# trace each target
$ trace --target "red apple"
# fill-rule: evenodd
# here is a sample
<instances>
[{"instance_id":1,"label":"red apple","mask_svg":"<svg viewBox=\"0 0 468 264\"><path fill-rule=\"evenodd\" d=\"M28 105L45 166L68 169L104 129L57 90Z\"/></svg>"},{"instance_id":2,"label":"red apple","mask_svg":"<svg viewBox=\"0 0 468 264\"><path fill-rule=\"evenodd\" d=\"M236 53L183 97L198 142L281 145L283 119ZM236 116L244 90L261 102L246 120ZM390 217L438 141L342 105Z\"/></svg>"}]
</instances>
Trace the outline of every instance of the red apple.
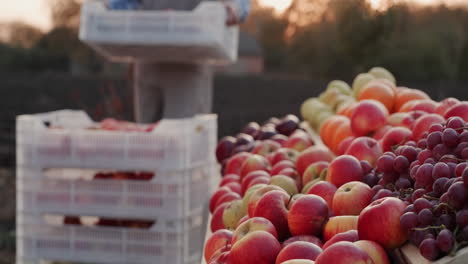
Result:
<instances>
[{"instance_id":1,"label":"red apple","mask_svg":"<svg viewBox=\"0 0 468 264\"><path fill-rule=\"evenodd\" d=\"M257 144L254 148L251 152L251 153L260 155L265 157L279 149L282 146L280 144L272 140L263 140L265 141L261 141L258 145Z\"/></svg>"},{"instance_id":2,"label":"red apple","mask_svg":"<svg viewBox=\"0 0 468 264\"><path fill-rule=\"evenodd\" d=\"M273 165L273 166L270 172L271 175L278 175L283 169L287 168L291 168L295 169L295 165L292 161L288 160L283 160Z\"/></svg>"},{"instance_id":3,"label":"red apple","mask_svg":"<svg viewBox=\"0 0 468 264\"><path fill-rule=\"evenodd\" d=\"M304 172L302 176L302 184L305 185L312 180L320 178L320 176L324 170L328 168L329 164L329 162L325 161L319 161L309 165Z\"/></svg>"},{"instance_id":4,"label":"red apple","mask_svg":"<svg viewBox=\"0 0 468 264\"><path fill-rule=\"evenodd\" d=\"M333 198L333 206L332 206L334 214L338 216L341 215L359 215L362 210L371 203L372 198L374 194L371 188L366 184L362 182L357 181L353 181L345 184L338 188Z\"/></svg>"},{"instance_id":5,"label":"red apple","mask_svg":"<svg viewBox=\"0 0 468 264\"><path fill-rule=\"evenodd\" d=\"M333 153L331 153L331 151L325 147L315 145L317 146L314 146L310 147L302 152L298 157L296 161L296 168L299 174L299 175L303 175L304 172L309 165L316 162L321 161L331 162L335 157Z\"/></svg>"},{"instance_id":6,"label":"red apple","mask_svg":"<svg viewBox=\"0 0 468 264\"><path fill-rule=\"evenodd\" d=\"M275 185L280 187L287 192L290 196L297 194L299 191L299 187L294 179L288 176L284 175L276 175L271 178L270 185Z\"/></svg>"},{"instance_id":7,"label":"red apple","mask_svg":"<svg viewBox=\"0 0 468 264\"><path fill-rule=\"evenodd\" d=\"M233 264L246 264L275 263L276 258L279 253L281 249L281 245L275 237L269 233L264 231L255 231L248 234L244 237L236 242L232 247L230 256L232 260Z\"/></svg>"},{"instance_id":8,"label":"red apple","mask_svg":"<svg viewBox=\"0 0 468 264\"><path fill-rule=\"evenodd\" d=\"M314 244L321 248L323 245L322 241L317 237L316 236L308 235L301 235L297 236L293 236L283 242L282 246L283 248L290 244L294 242L300 241L309 242Z\"/></svg>"},{"instance_id":9,"label":"red apple","mask_svg":"<svg viewBox=\"0 0 468 264\"><path fill-rule=\"evenodd\" d=\"M328 211L329 209L325 200L317 195L309 195L311 194L301 196L297 199L295 201L291 201L289 214L288 215L288 224L292 235L316 235L320 234L324 225L328 218Z\"/></svg>"},{"instance_id":10,"label":"red apple","mask_svg":"<svg viewBox=\"0 0 468 264\"><path fill-rule=\"evenodd\" d=\"M295 169L291 168L286 168L282 170L278 173L278 175L282 175L287 176L295 180L296 180L298 187L300 190L301 182L298 172Z\"/></svg>"},{"instance_id":11,"label":"red apple","mask_svg":"<svg viewBox=\"0 0 468 264\"><path fill-rule=\"evenodd\" d=\"M384 248L383 248L377 243L373 241L367 240L360 240L353 243L357 246L362 250L366 251L375 264L390 264L390 261L388 256Z\"/></svg>"},{"instance_id":12,"label":"red apple","mask_svg":"<svg viewBox=\"0 0 468 264\"><path fill-rule=\"evenodd\" d=\"M363 100L358 103L355 108L351 117L351 129L355 136L365 136L372 132L375 132L386 124L386 120L389 114L387 108L381 103L377 101L373 100Z\"/></svg>"},{"instance_id":13,"label":"red apple","mask_svg":"<svg viewBox=\"0 0 468 264\"><path fill-rule=\"evenodd\" d=\"M240 174L240 170L242 163L253 154L245 152L240 152L229 158L226 164L224 171L224 175L231 174L241 175Z\"/></svg>"},{"instance_id":14,"label":"red apple","mask_svg":"<svg viewBox=\"0 0 468 264\"><path fill-rule=\"evenodd\" d=\"M341 155L345 154L346 151L351 143L356 137L352 136L349 136L340 143L339 144L337 150L337 155Z\"/></svg>"},{"instance_id":15,"label":"red apple","mask_svg":"<svg viewBox=\"0 0 468 264\"><path fill-rule=\"evenodd\" d=\"M339 242L339 241L343 241L354 242L359 240L358 234L357 230L348 230L348 231L336 234L324 244L323 249L324 250L333 244Z\"/></svg>"},{"instance_id":16,"label":"red apple","mask_svg":"<svg viewBox=\"0 0 468 264\"><path fill-rule=\"evenodd\" d=\"M400 225L400 218L406 208L406 204L398 198L391 197L387 197L375 201L363 210L360 215L358 221L358 231L360 239L375 241L385 248L392 249L399 247L407 240L406 234Z\"/></svg>"},{"instance_id":17,"label":"red apple","mask_svg":"<svg viewBox=\"0 0 468 264\"><path fill-rule=\"evenodd\" d=\"M224 209L223 214L223 223L226 229L232 230L236 228L241 218L242 218L247 215L247 210L243 207L243 203L242 200L236 200L229 202L228 206Z\"/></svg>"},{"instance_id":18,"label":"red apple","mask_svg":"<svg viewBox=\"0 0 468 264\"><path fill-rule=\"evenodd\" d=\"M236 227L236 229L243 223L250 219L248 215L246 215L240 219Z\"/></svg>"},{"instance_id":19,"label":"red apple","mask_svg":"<svg viewBox=\"0 0 468 264\"><path fill-rule=\"evenodd\" d=\"M221 162L226 159L229 158L233 150L236 145L236 138L229 136L226 137L222 138L219 142L216 149L216 155L218 162L222 163Z\"/></svg>"},{"instance_id":20,"label":"red apple","mask_svg":"<svg viewBox=\"0 0 468 264\"><path fill-rule=\"evenodd\" d=\"M254 154L250 156L242 163L240 171L241 182L243 177L244 177L249 173L253 171L259 170L263 170L268 172L271 168L269 163L266 159L265 157L255 154Z\"/></svg>"},{"instance_id":21,"label":"red apple","mask_svg":"<svg viewBox=\"0 0 468 264\"><path fill-rule=\"evenodd\" d=\"M225 209L228 205L228 203L224 203L217 207L212 216L210 226L212 232L216 232L216 231L221 229L225 229L225 227L223 221L223 214Z\"/></svg>"},{"instance_id":22,"label":"red apple","mask_svg":"<svg viewBox=\"0 0 468 264\"><path fill-rule=\"evenodd\" d=\"M374 132L376 133L372 136L373 139L378 140L382 139L385 134L391 127L392 129L392 126L388 125L386 125L382 127L378 130Z\"/></svg>"},{"instance_id":23,"label":"red apple","mask_svg":"<svg viewBox=\"0 0 468 264\"><path fill-rule=\"evenodd\" d=\"M288 226L288 212L287 208L290 198L290 196L283 191L269 191L262 196L258 201L256 205L255 210L253 215L256 217L263 217L271 221L275 227L278 234L279 239L283 240L289 236L290 232Z\"/></svg>"},{"instance_id":24,"label":"red apple","mask_svg":"<svg viewBox=\"0 0 468 264\"><path fill-rule=\"evenodd\" d=\"M315 261L316 258L322 253L322 249L316 245L312 243L300 241L298 241L290 244L283 248L278 255L276 260L276 264L280 264L286 261L296 259L307 259Z\"/></svg>"},{"instance_id":25,"label":"red apple","mask_svg":"<svg viewBox=\"0 0 468 264\"><path fill-rule=\"evenodd\" d=\"M288 137L284 135L280 134L278 134L271 137L271 141L272 140L278 143L279 143L282 147L287 140L288 140Z\"/></svg>"},{"instance_id":26,"label":"red apple","mask_svg":"<svg viewBox=\"0 0 468 264\"><path fill-rule=\"evenodd\" d=\"M215 209L222 204L230 202L236 200L240 200L242 197L237 193L230 191L232 192L227 193L220 197L214 207Z\"/></svg>"},{"instance_id":27,"label":"red apple","mask_svg":"<svg viewBox=\"0 0 468 264\"><path fill-rule=\"evenodd\" d=\"M445 116L446 112L452 107L460 103L461 102L457 99L452 97L450 97L441 101L439 105L436 107L435 112L437 114L442 115L440 116Z\"/></svg>"},{"instance_id":28,"label":"red apple","mask_svg":"<svg viewBox=\"0 0 468 264\"><path fill-rule=\"evenodd\" d=\"M269 233L275 237L275 238L279 238L278 237L275 227L268 219L261 217L254 217L247 220L243 223L239 225L236 229L233 234L231 243L234 245L238 241L240 240L251 233L257 231L264 231Z\"/></svg>"},{"instance_id":29,"label":"red apple","mask_svg":"<svg viewBox=\"0 0 468 264\"><path fill-rule=\"evenodd\" d=\"M219 185L219 187L221 187L229 183L234 182L240 183L240 177L238 175L234 174L228 174L224 176L223 177Z\"/></svg>"},{"instance_id":30,"label":"red apple","mask_svg":"<svg viewBox=\"0 0 468 264\"><path fill-rule=\"evenodd\" d=\"M394 149L392 148L396 146L403 145L408 141L412 140L413 135L412 131L405 127L392 127L394 128L389 129L382 139L381 144L382 144L382 148L384 152L391 151Z\"/></svg>"},{"instance_id":31,"label":"red apple","mask_svg":"<svg viewBox=\"0 0 468 264\"><path fill-rule=\"evenodd\" d=\"M220 229L212 234L206 242L205 244L204 253L205 260L208 261L210 260L215 252L224 247L228 244L231 244L231 242L233 234L231 231L224 229Z\"/></svg>"},{"instance_id":32,"label":"red apple","mask_svg":"<svg viewBox=\"0 0 468 264\"><path fill-rule=\"evenodd\" d=\"M368 254L363 250L353 244L353 243L345 241L341 241L334 244L329 247L323 251L317 259L315 264L359 264L374 264L372 260Z\"/></svg>"},{"instance_id":33,"label":"red apple","mask_svg":"<svg viewBox=\"0 0 468 264\"><path fill-rule=\"evenodd\" d=\"M255 184L262 183L268 184L270 179L271 178L269 173L264 171L259 170L257 171L253 171L248 174L242 179L241 188L241 194L244 195L247 189ZM265 180L260 180L254 181L254 180L262 178Z\"/></svg>"},{"instance_id":34,"label":"red apple","mask_svg":"<svg viewBox=\"0 0 468 264\"><path fill-rule=\"evenodd\" d=\"M468 122L468 102L466 101L464 101L460 103L453 106L447 110L444 116L447 119L451 117L457 116L462 118L465 122Z\"/></svg>"},{"instance_id":35,"label":"red apple","mask_svg":"<svg viewBox=\"0 0 468 264\"><path fill-rule=\"evenodd\" d=\"M212 195L209 204L209 208L211 213L213 213L216 208L217 207L215 207L219 199L224 195L228 193L232 192L230 188L226 187L221 187Z\"/></svg>"},{"instance_id":36,"label":"red apple","mask_svg":"<svg viewBox=\"0 0 468 264\"><path fill-rule=\"evenodd\" d=\"M231 191L236 193L240 195L241 193L241 187L240 183L236 182L231 182L224 185L224 186L228 187Z\"/></svg>"},{"instance_id":37,"label":"red apple","mask_svg":"<svg viewBox=\"0 0 468 264\"><path fill-rule=\"evenodd\" d=\"M332 210L333 198L337 190L336 186L329 182L325 181L320 181L316 183L308 190L307 194L313 194L321 197L326 201L329 208L329 211L331 214Z\"/></svg>"},{"instance_id":38,"label":"red apple","mask_svg":"<svg viewBox=\"0 0 468 264\"><path fill-rule=\"evenodd\" d=\"M382 148L375 139L367 137L359 137L352 141L352 142L344 154L350 155L355 157L359 160L366 160L373 166L378 158L383 154Z\"/></svg>"},{"instance_id":39,"label":"red apple","mask_svg":"<svg viewBox=\"0 0 468 264\"><path fill-rule=\"evenodd\" d=\"M350 155L342 155L333 160L330 164L327 171L326 180L332 183L339 188L342 185L348 182L355 181L362 181L363 177L363 171L359 160L354 157Z\"/></svg>"},{"instance_id":40,"label":"red apple","mask_svg":"<svg viewBox=\"0 0 468 264\"><path fill-rule=\"evenodd\" d=\"M412 130L413 134L413 139L417 141L422 138L423 134L429 131L429 128L434 124L438 123L442 123L446 120L445 119L439 115L435 114L426 114L417 119L415 123Z\"/></svg>"},{"instance_id":41,"label":"red apple","mask_svg":"<svg viewBox=\"0 0 468 264\"><path fill-rule=\"evenodd\" d=\"M280 191L287 195L286 191L285 191L281 188L277 186L272 185L268 185L255 190L250 196L250 198L248 202L248 215L253 218L258 201L267 193L271 191ZM246 196L248 192L247 190L246 194Z\"/></svg>"},{"instance_id":42,"label":"red apple","mask_svg":"<svg viewBox=\"0 0 468 264\"><path fill-rule=\"evenodd\" d=\"M334 216L336 217L331 217L327 223L326 224L323 231L323 237L324 241L328 241L330 239L336 234L344 232L351 230L357 230L358 218L358 216Z\"/></svg>"},{"instance_id":43,"label":"red apple","mask_svg":"<svg viewBox=\"0 0 468 264\"><path fill-rule=\"evenodd\" d=\"M277 164L279 162L284 160L288 160L294 162L295 162L300 153L296 151L297 150L286 148L281 148L276 151L272 153L267 157L270 162L273 166Z\"/></svg>"},{"instance_id":44,"label":"red apple","mask_svg":"<svg viewBox=\"0 0 468 264\"><path fill-rule=\"evenodd\" d=\"M314 264L315 262L315 261L304 259L292 259L294 260L290 260L280 263L283 264Z\"/></svg>"},{"instance_id":45,"label":"red apple","mask_svg":"<svg viewBox=\"0 0 468 264\"><path fill-rule=\"evenodd\" d=\"M289 137L287 141L283 144L283 147L293 149L299 152L301 152L309 147L313 145L313 143L309 136L306 132L301 130L297 130L294 134Z\"/></svg>"}]
</instances>

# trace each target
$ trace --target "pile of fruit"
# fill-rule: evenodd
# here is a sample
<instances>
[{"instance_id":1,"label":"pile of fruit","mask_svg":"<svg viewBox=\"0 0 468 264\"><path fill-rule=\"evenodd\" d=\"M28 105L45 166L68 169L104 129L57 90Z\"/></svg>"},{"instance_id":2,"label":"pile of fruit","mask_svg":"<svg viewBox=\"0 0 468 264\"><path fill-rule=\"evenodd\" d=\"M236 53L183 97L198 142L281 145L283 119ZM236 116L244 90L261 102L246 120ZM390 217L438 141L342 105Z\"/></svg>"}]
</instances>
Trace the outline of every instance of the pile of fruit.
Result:
<instances>
[{"instance_id":1,"label":"pile of fruit","mask_svg":"<svg viewBox=\"0 0 468 264\"><path fill-rule=\"evenodd\" d=\"M418 247L422 256L431 261L447 255L454 256L468 241L468 103L450 97L437 103L422 91L396 86L396 81L392 74L383 68L373 68L369 72L358 75L351 86L342 81L333 81L319 97L306 100L300 110L305 121L320 135L320 139L305 131L296 117L289 115L280 120L273 117L261 126L250 122L237 137L226 137L221 140L215 152L222 167L222 179L218 189L212 196L210 202L211 219L210 226L212 234L205 243L204 256L207 263L259 264L354 263L390 263L392 250L410 242Z\"/></svg>"}]
</instances>

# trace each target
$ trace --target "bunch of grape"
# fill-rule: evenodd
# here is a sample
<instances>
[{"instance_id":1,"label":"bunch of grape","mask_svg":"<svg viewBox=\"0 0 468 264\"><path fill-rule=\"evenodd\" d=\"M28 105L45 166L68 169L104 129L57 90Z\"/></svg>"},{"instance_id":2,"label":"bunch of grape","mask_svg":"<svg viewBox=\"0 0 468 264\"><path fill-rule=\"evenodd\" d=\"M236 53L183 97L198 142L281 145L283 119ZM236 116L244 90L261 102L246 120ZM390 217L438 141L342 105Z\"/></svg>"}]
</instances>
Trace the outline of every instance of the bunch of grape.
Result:
<instances>
[{"instance_id":1,"label":"bunch of grape","mask_svg":"<svg viewBox=\"0 0 468 264\"><path fill-rule=\"evenodd\" d=\"M434 260L454 252L460 247L468 243L468 125L460 117L452 117L444 124L435 124L431 126L427 134L419 142L409 141L390 152L386 153L378 159L376 169L370 172L374 174L374 182L378 179L377 185L373 187L376 192L374 199L390 196L398 197L409 204L401 218L401 224L408 234L411 242L419 247L421 255L430 260Z\"/></svg>"}]
</instances>

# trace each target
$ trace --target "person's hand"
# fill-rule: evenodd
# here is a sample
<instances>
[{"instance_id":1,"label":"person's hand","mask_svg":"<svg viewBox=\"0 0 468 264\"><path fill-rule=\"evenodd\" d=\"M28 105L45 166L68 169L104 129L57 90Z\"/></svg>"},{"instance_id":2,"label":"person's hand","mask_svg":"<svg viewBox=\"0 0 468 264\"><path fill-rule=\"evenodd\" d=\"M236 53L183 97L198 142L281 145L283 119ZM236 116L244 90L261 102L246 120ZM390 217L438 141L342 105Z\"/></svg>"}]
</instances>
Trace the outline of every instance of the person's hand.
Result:
<instances>
[{"instance_id":1,"label":"person's hand","mask_svg":"<svg viewBox=\"0 0 468 264\"><path fill-rule=\"evenodd\" d=\"M232 26L238 24L238 20L237 15L234 9L231 5L227 4L226 6L227 16L226 25L228 26Z\"/></svg>"}]
</instances>

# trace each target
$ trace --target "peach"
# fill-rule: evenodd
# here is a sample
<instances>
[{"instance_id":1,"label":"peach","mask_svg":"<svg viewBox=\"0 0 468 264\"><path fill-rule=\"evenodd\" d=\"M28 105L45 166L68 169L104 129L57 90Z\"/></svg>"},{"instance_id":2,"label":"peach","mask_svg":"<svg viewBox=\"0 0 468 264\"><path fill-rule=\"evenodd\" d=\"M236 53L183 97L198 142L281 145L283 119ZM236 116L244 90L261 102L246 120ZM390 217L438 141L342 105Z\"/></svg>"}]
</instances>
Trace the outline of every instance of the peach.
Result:
<instances>
[{"instance_id":1,"label":"peach","mask_svg":"<svg viewBox=\"0 0 468 264\"><path fill-rule=\"evenodd\" d=\"M379 80L375 80L368 83L360 92L357 97L358 101L361 101L370 99L378 101L384 105L388 111L388 112L392 112L396 100L396 96L395 91L392 87L386 83Z\"/></svg>"},{"instance_id":2,"label":"peach","mask_svg":"<svg viewBox=\"0 0 468 264\"><path fill-rule=\"evenodd\" d=\"M427 94L420 90L415 89L411 89L404 87L400 87L398 88L397 88L395 104L394 110L397 112L400 112L400 108L406 103L410 101L422 99L430 99L430 98Z\"/></svg>"}]
</instances>

